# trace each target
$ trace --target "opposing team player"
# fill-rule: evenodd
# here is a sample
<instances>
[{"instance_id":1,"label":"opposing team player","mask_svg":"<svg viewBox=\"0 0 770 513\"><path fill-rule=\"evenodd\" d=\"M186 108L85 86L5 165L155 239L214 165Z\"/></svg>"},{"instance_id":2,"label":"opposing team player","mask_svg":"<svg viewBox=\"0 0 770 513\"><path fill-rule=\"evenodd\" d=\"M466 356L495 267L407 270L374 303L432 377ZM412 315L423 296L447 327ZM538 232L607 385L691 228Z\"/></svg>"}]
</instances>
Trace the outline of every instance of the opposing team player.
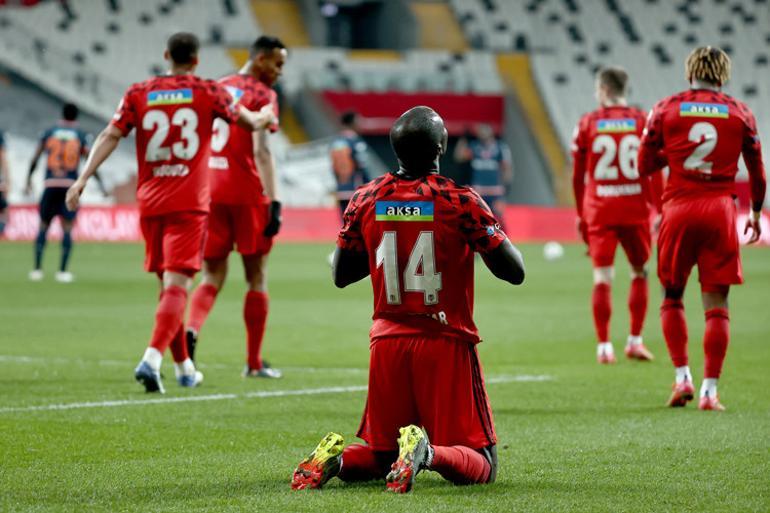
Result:
<instances>
[{"instance_id":1,"label":"opposing team player","mask_svg":"<svg viewBox=\"0 0 770 513\"><path fill-rule=\"evenodd\" d=\"M33 281L43 280L42 259L47 240L48 229L54 217L59 217L63 234L61 244L61 256L59 270L55 276L56 280L63 283L73 282L74 277L67 269L73 244L72 235L76 212L68 210L65 205L65 197L67 190L77 179L80 160L88 154L87 134L77 125L78 109L76 105L68 103L63 106L62 118L57 124L43 132L38 147L33 155L29 170L25 192L29 195L32 190L31 178L35 171L39 159L45 151L47 157L44 190L39 206L40 222L38 234L35 240L35 253L34 268L29 274L29 279ZM97 180L104 194L108 194L98 174Z\"/></svg>"},{"instance_id":2,"label":"opposing team player","mask_svg":"<svg viewBox=\"0 0 770 513\"><path fill-rule=\"evenodd\" d=\"M699 409L704 410L724 410L717 393L717 386L729 340L728 294L730 286L743 282L737 228L734 179L738 169L738 160L741 154L748 170L751 190L751 210L744 232L752 232L749 242L755 242L760 236L760 215L766 193L766 178L754 116L746 105L722 92L721 88L730 78L730 59L722 49L706 46L693 50L686 60L686 77L690 84L690 89L664 99L656 104L648 120L639 155L639 168L642 175L652 173L667 161L671 172L663 196L663 214L658 243L658 276L666 292L661 311L662 329L675 370L675 381L668 405L674 407L685 406L695 394L688 362L688 334L682 298L692 267L697 264L705 314L704 350L705 354L704 378L700 392Z\"/></svg>"},{"instance_id":3,"label":"opposing team player","mask_svg":"<svg viewBox=\"0 0 770 513\"><path fill-rule=\"evenodd\" d=\"M8 219L8 213L7 211L8 205L6 197L10 190L10 174L6 156L5 139L3 132L0 131L0 239L4 238L5 229Z\"/></svg>"},{"instance_id":4,"label":"opposing team player","mask_svg":"<svg viewBox=\"0 0 770 513\"><path fill-rule=\"evenodd\" d=\"M600 105L598 109L583 116L576 127L572 144L573 168L573 188L578 216L578 226L581 234L588 244L593 266L594 283L592 297L594 323L597 337L597 358L599 363L608 364L616 361L609 331L611 312L611 288L614 275L614 259L618 244L622 245L631 266L631 283L628 301L630 316L630 329L625 349L627 358L652 361L653 356L643 343L642 333L648 302L647 263L651 253L650 201L654 201L659 212L662 176L659 172L652 178L639 176L636 158L646 117L643 111L627 105L626 96L629 75L621 68L609 67L598 72L596 83L596 98Z\"/></svg>"},{"instance_id":5,"label":"opposing team player","mask_svg":"<svg viewBox=\"0 0 770 513\"><path fill-rule=\"evenodd\" d=\"M162 288L150 344L135 371L135 376L148 392L164 392L160 372L163 353L171 345L177 380L181 386L196 386L202 378L187 354L184 338L183 318L191 279L200 268L210 200L208 156L214 118L237 123L245 128L259 130L274 122L275 118L270 108L255 113L233 104L232 97L220 84L193 75L198 62L198 39L192 33L176 33L169 38L165 55L170 65L169 73L132 85L125 94L110 124L100 133L88 158L83 175L67 191L67 207L74 210L88 179L114 150L122 139L135 129L138 167L137 197L142 231L146 244L145 270L158 274Z\"/></svg>"},{"instance_id":6,"label":"opposing team player","mask_svg":"<svg viewBox=\"0 0 770 513\"><path fill-rule=\"evenodd\" d=\"M330 154L332 167L337 183L337 197L340 214L344 215L347 206L356 189L370 180L367 162L368 145L358 133L358 115L351 110L342 114L340 118L342 129L331 145Z\"/></svg>"},{"instance_id":7,"label":"opposing team player","mask_svg":"<svg viewBox=\"0 0 770 513\"><path fill-rule=\"evenodd\" d=\"M247 356L244 377L281 378L281 372L262 361L261 352L268 312L267 267L268 254L281 224L280 209L276 188L275 166L265 130L255 132L237 127L230 128L223 120L217 120L214 127L215 133L212 139L212 153L209 163L213 175L212 201L207 240L205 248L203 278L192 297L186 336L189 354L194 358L198 335L226 279L228 268L228 257L234 246L241 255L248 289L245 295L243 313L247 334ZM278 116L277 96L272 87L280 77L288 52L281 40L263 35L255 41L250 50L250 58L239 72L220 80L240 105L252 110L268 107ZM278 131L277 121L269 130Z\"/></svg>"},{"instance_id":8,"label":"opposing team player","mask_svg":"<svg viewBox=\"0 0 770 513\"><path fill-rule=\"evenodd\" d=\"M479 252L494 276L517 285L525 279L521 256L501 230L490 209L472 189L460 186L438 174L440 156L446 151L447 133L441 118L429 107L415 107L401 116L391 129L391 142L399 162L399 170L379 178L359 189L350 201L338 241L333 270L335 284L342 288L371 274L374 296L374 323L372 331L368 400L358 435L368 443L344 446L342 435L330 432L296 469L292 481L293 489L318 488L335 475L346 482L386 478L387 489L401 494L410 490L418 472L431 469L456 484L488 483L496 479L496 437L476 347L480 339L472 317L474 252Z\"/></svg>"}]
</instances>

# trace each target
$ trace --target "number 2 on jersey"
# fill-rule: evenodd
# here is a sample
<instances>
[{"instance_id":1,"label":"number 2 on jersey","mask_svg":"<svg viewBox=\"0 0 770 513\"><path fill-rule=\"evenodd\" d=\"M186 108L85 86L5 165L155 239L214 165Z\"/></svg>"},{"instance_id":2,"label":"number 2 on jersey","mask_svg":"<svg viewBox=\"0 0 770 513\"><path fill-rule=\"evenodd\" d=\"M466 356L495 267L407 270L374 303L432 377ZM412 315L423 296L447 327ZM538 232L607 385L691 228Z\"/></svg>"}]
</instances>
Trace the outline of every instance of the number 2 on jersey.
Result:
<instances>
[{"instance_id":1,"label":"number 2 on jersey","mask_svg":"<svg viewBox=\"0 0 770 513\"><path fill-rule=\"evenodd\" d=\"M713 124L706 122L698 122L693 125L688 134L688 140L699 144L685 161L683 167L688 170L698 171L705 174L710 174L712 169L712 163L703 160L716 148L718 131Z\"/></svg>"},{"instance_id":2,"label":"number 2 on jersey","mask_svg":"<svg viewBox=\"0 0 770 513\"><path fill-rule=\"evenodd\" d=\"M438 303L438 293L442 287L441 273L436 271L434 238L432 231L422 231L419 235L412 249L403 274L404 292L423 292L425 305L433 305ZM401 286L399 278L397 247L397 231L385 231L376 252L376 265L378 269L382 266L385 283L387 304L401 304Z\"/></svg>"}]
</instances>

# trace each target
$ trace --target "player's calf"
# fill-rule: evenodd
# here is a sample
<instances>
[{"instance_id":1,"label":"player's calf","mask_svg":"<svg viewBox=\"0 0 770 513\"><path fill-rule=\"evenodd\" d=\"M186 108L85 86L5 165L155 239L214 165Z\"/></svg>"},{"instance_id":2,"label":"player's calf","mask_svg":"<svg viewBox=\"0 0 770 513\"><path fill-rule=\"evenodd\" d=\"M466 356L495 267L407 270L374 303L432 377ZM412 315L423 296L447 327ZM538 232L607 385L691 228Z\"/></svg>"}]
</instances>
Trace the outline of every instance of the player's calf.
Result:
<instances>
[{"instance_id":1,"label":"player's calf","mask_svg":"<svg viewBox=\"0 0 770 513\"><path fill-rule=\"evenodd\" d=\"M330 479L339 473L341 466L341 458L344 447L344 440L341 434L330 432L323 438L309 456L300 462L293 474L291 488L295 490L300 490L308 488L313 489L321 488Z\"/></svg>"}]
</instances>

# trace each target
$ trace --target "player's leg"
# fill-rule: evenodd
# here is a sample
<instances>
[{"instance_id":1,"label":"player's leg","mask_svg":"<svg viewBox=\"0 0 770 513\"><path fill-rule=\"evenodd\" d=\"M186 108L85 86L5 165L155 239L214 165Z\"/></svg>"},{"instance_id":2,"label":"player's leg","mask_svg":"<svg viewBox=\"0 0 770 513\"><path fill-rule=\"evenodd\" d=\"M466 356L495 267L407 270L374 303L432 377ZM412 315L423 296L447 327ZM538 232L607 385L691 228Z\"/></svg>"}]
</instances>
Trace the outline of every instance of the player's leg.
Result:
<instances>
[{"instance_id":1,"label":"player's leg","mask_svg":"<svg viewBox=\"0 0 770 513\"><path fill-rule=\"evenodd\" d=\"M74 225L74 213L69 213L73 215L61 215L59 218L61 222L62 230L61 253L60 265L59 270L56 275L56 281L63 283L69 283L74 280L74 276L67 270L73 246L72 232Z\"/></svg>"},{"instance_id":2,"label":"player's leg","mask_svg":"<svg viewBox=\"0 0 770 513\"><path fill-rule=\"evenodd\" d=\"M215 302L217 295L224 285L228 271L228 258L215 258L204 259L202 280L195 289L192 295L185 336L187 350L191 359L195 360L195 353L200 332Z\"/></svg>"},{"instance_id":3,"label":"player's leg","mask_svg":"<svg viewBox=\"0 0 770 513\"><path fill-rule=\"evenodd\" d=\"M410 382L409 349L414 342L410 339L388 337L374 340L371 347L368 394L362 420L357 435L368 444L352 444L341 452L330 447L342 447L341 436L330 433L321 441L315 451L298 465L292 480L292 489L318 488L335 475L348 482L381 479L385 477L397 455L399 427L408 425L418 421L417 411L412 394L412 386ZM329 454L340 457L341 462L330 461Z\"/></svg>"},{"instance_id":4,"label":"player's leg","mask_svg":"<svg viewBox=\"0 0 770 513\"><path fill-rule=\"evenodd\" d=\"M47 240L47 233L53 218L57 213L52 204L51 197L51 189L44 189L39 206L40 221L39 228L34 245L34 268L29 274L29 279L33 281L38 281L43 278L42 263L43 256Z\"/></svg>"},{"instance_id":5,"label":"player's leg","mask_svg":"<svg viewBox=\"0 0 770 513\"><path fill-rule=\"evenodd\" d=\"M729 286L702 286L702 300L705 313L705 329L703 342L705 355L704 378L700 391L699 408L703 410L713 410L720 411L724 410L724 406L720 403L717 390L717 386L729 342L729 315L728 302Z\"/></svg>"},{"instance_id":6,"label":"player's leg","mask_svg":"<svg viewBox=\"0 0 770 513\"><path fill-rule=\"evenodd\" d=\"M612 364L616 362L613 346L610 337L609 329L612 310L612 301L611 290L614 277L614 258L618 240L616 231L610 227L598 225L593 225L588 228L589 251L593 265L592 311L597 341L597 361L601 364Z\"/></svg>"},{"instance_id":7,"label":"player's leg","mask_svg":"<svg viewBox=\"0 0 770 513\"><path fill-rule=\"evenodd\" d=\"M399 456L387 478L389 490L402 493L409 491L417 474L423 470L435 471L454 484L475 484L491 482L496 478L496 460L494 448L496 440L491 410L483 381L483 374L475 346L466 341L443 338L424 338L416 341L410 364L412 375L411 381L420 420L426 431L412 425L401 428L399 440Z\"/></svg>"},{"instance_id":8,"label":"player's leg","mask_svg":"<svg viewBox=\"0 0 770 513\"><path fill-rule=\"evenodd\" d=\"M704 349L705 354L704 379L700 393L699 408L705 410L724 410L717 393L717 383L720 376L729 341L729 312L727 299L730 285L743 283L739 244L736 228L737 216L735 203L729 198L713 201L707 214L709 230L704 234L705 242L702 250L698 256L698 265L705 316Z\"/></svg>"},{"instance_id":9,"label":"player's leg","mask_svg":"<svg viewBox=\"0 0 770 513\"><path fill-rule=\"evenodd\" d=\"M628 299L628 305L630 317L630 327L625 350L626 357L643 361L650 361L655 358L643 343L642 333L648 305L648 295L647 263L651 253L651 238L650 227L647 223L622 228L620 232L620 241L631 267L631 280Z\"/></svg>"},{"instance_id":10,"label":"player's leg","mask_svg":"<svg viewBox=\"0 0 770 513\"><path fill-rule=\"evenodd\" d=\"M7 201L5 197L5 193L0 190L0 239L4 238L5 230L6 226L8 222L8 205Z\"/></svg>"},{"instance_id":11,"label":"player's leg","mask_svg":"<svg viewBox=\"0 0 770 513\"><path fill-rule=\"evenodd\" d=\"M233 248L234 240L234 230L231 206L213 203L211 207L208 219L208 227L204 253L203 279L193 293L188 318L186 337L187 349L190 356L194 360L200 332L215 302L217 295L224 285L228 270L228 257Z\"/></svg>"},{"instance_id":12,"label":"player's leg","mask_svg":"<svg viewBox=\"0 0 770 513\"><path fill-rule=\"evenodd\" d=\"M672 387L673 391L667 403L671 407L683 407L694 397L694 387L692 383L692 376L688 363L688 333L684 305L682 300L691 269L695 263L699 244L697 231L692 228L689 210L686 204L682 206L669 206L664 213L660 228L658 243L658 275L664 291L664 297L660 312L662 330L670 358L675 368L675 381Z\"/></svg>"},{"instance_id":13,"label":"player's leg","mask_svg":"<svg viewBox=\"0 0 770 513\"><path fill-rule=\"evenodd\" d=\"M155 317L155 323L149 345L135 373L137 380L143 384L148 392L164 391L160 379L160 366L164 352L171 345L182 326L187 300L187 293L195 273L200 269L202 257L201 250L205 235L206 215L195 213L177 213L142 220L142 230L147 242L147 251L146 270L153 272L162 273L162 290ZM182 361L175 362L179 383L184 386L196 386L202 378L196 371L183 345L176 357Z\"/></svg>"},{"instance_id":14,"label":"player's leg","mask_svg":"<svg viewBox=\"0 0 770 513\"><path fill-rule=\"evenodd\" d=\"M241 206L234 214L234 228L237 250L242 256L245 278L248 289L244 298L243 317L247 334L247 358L244 376L251 377L280 378L282 374L278 369L271 368L262 358L262 350L269 309L269 301L267 277L267 267L268 257L274 238L263 236L264 229L270 219L267 205Z\"/></svg>"}]
</instances>

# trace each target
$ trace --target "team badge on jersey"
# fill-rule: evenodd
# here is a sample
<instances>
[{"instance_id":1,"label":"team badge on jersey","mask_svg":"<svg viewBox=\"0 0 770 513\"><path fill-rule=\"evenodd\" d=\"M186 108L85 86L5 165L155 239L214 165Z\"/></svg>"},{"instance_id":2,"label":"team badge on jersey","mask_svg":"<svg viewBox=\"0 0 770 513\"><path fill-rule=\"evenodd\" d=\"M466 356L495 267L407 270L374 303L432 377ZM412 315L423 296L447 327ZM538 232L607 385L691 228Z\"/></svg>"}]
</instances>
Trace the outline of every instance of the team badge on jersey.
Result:
<instances>
[{"instance_id":1,"label":"team badge on jersey","mask_svg":"<svg viewBox=\"0 0 770 513\"><path fill-rule=\"evenodd\" d=\"M623 118L621 119L599 119L597 122L597 133L617 133L636 132L636 120L632 118Z\"/></svg>"},{"instance_id":2,"label":"team badge on jersey","mask_svg":"<svg viewBox=\"0 0 770 513\"><path fill-rule=\"evenodd\" d=\"M729 110L727 105L722 104L687 102L680 103L680 116L704 117L713 118L729 118Z\"/></svg>"},{"instance_id":3,"label":"team badge on jersey","mask_svg":"<svg viewBox=\"0 0 770 513\"><path fill-rule=\"evenodd\" d=\"M244 92L243 90L226 84L225 89L229 92L233 99L232 105L237 105L243 96Z\"/></svg>"},{"instance_id":4,"label":"team badge on jersey","mask_svg":"<svg viewBox=\"0 0 770 513\"><path fill-rule=\"evenodd\" d=\"M148 106L170 105L181 104L188 104L193 102L193 96L192 89L186 88L187 89L165 90L152 91L148 92L147 101Z\"/></svg>"},{"instance_id":5,"label":"team badge on jersey","mask_svg":"<svg viewBox=\"0 0 770 513\"><path fill-rule=\"evenodd\" d=\"M416 222L414 221L431 222L434 220L434 203L426 201L377 201L375 207L376 221L399 221Z\"/></svg>"}]
</instances>

